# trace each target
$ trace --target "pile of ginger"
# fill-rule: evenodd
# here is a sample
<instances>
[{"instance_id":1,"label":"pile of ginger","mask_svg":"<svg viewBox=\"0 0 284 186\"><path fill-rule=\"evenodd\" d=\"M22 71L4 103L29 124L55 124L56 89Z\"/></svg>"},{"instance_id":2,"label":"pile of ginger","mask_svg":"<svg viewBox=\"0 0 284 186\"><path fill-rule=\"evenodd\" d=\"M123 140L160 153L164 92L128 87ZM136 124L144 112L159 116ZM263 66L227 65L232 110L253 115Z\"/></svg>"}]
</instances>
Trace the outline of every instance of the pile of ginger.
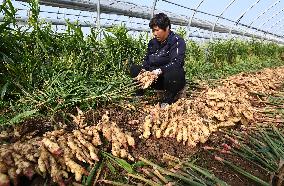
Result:
<instances>
[{"instance_id":1,"label":"pile of ginger","mask_svg":"<svg viewBox=\"0 0 284 186\"><path fill-rule=\"evenodd\" d=\"M79 110L78 116L74 116L74 122L78 124L78 128L70 132L61 129L45 133L42 137L35 137L25 141L21 141L11 144L1 145L0 152L0 174L1 184L9 185L11 181L14 185L18 185L19 181L19 177L23 175L31 179L36 173L45 177L49 174L52 180L60 185L65 185L64 179L66 180L74 175L77 182L81 182L83 174L87 176L89 174L84 165L93 165L100 160L99 152L104 145L102 141L106 141L110 144L112 154L117 157L126 158L133 161L134 159L129 152L129 148L134 147L135 143L134 139L131 135L131 133L125 133L118 127L116 123L109 120L109 114L107 111L102 117L102 118L97 125L87 126L83 123L84 118L83 113Z\"/></svg>"}]
</instances>

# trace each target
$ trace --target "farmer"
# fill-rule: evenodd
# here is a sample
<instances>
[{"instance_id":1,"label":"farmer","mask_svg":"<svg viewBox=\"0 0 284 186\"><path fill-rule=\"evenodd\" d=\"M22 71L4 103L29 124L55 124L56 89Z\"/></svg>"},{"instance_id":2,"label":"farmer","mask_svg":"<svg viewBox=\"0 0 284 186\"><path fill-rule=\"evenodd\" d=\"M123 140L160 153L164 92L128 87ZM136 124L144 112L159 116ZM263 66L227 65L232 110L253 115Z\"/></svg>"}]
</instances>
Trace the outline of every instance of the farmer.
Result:
<instances>
[{"instance_id":1,"label":"farmer","mask_svg":"<svg viewBox=\"0 0 284 186\"><path fill-rule=\"evenodd\" d=\"M149 41L146 55L142 64L143 65L137 65L135 64L131 66L130 71L131 77L136 77L142 69L154 72L158 77L157 81L151 85L151 88L158 90L165 90L165 94L163 100L161 100L162 105L164 103L171 104L175 102L177 98L178 93L184 88L185 84L185 79L184 62L186 46L184 39L170 30L171 26L170 20L165 13L159 13L154 16L150 21L149 26L152 30L154 38ZM144 90L140 89L136 91L136 96L141 96L144 94Z\"/></svg>"}]
</instances>

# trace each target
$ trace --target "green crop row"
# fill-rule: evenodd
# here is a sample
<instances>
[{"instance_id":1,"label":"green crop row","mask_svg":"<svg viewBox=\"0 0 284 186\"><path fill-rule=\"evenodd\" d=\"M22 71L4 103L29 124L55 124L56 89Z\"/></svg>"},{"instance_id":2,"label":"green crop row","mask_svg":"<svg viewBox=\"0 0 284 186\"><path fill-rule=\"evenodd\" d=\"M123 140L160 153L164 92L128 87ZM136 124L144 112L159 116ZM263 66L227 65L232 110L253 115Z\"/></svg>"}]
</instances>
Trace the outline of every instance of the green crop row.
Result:
<instances>
[{"instance_id":1,"label":"green crop row","mask_svg":"<svg viewBox=\"0 0 284 186\"><path fill-rule=\"evenodd\" d=\"M187 41L186 63L186 67L187 73L189 79L195 78L204 79L218 78L234 74L245 71L256 70L267 67L283 65L284 46L279 45L275 43L259 41L255 40L244 41L235 39L229 40L218 40L201 44L194 41Z\"/></svg>"}]
</instances>

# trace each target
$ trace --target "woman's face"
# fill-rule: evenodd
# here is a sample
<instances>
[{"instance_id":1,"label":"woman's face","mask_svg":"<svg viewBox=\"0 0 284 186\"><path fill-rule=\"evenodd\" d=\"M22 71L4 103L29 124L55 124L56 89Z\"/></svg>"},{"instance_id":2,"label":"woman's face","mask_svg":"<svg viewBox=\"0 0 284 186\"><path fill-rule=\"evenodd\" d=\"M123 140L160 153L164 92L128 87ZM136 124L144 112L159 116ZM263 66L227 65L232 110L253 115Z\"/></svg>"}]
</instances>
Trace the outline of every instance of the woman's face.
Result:
<instances>
[{"instance_id":1,"label":"woman's face","mask_svg":"<svg viewBox=\"0 0 284 186\"><path fill-rule=\"evenodd\" d=\"M166 30L164 30L158 27L159 26L154 26L152 30L152 32L154 36L158 41L162 42L166 40L169 34L169 28L166 28Z\"/></svg>"}]
</instances>

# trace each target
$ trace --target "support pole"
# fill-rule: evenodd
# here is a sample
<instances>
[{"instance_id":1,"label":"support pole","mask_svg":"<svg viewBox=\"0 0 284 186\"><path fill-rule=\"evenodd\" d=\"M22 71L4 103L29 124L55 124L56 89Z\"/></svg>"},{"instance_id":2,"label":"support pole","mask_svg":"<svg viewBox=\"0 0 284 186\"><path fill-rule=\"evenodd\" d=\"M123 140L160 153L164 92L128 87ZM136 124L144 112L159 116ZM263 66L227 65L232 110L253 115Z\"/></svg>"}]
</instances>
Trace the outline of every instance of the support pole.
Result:
<instances>
[{"instance_id":1,"label":"support pole","mask_svg":"<svg viewBox=\"0 0 284 186\"><path fill-rule=\"evenodd\" d=\"M215 27L218 22L220 17L222 17L224 13L236 0L232 0L225 8L219 15L217 18L217 19L214 24L212 29L211 34L210 40L212 41L213 39L213 33L215 29Z\"/></svg>"},{"instance_id":2,"label":"support pole","mask_svg":"<svg viewBox=\"0 0 284 186\"><path fill-rule=\"evenodd\" d=\"M96 24L98 29L100 30L100 0L97 0L97 13Z\"/></svg>"},{"instance_id":3,"label":"support pole","mask_svg":"<svg viewBox=\"0 0 284 186\"><path fill-rule=\"evenodd\" d=\"M153 18L154 17L155 9L157 1L158 0L153 0L153 5L151 11L151 18Z\"/></svg>"},{"instance_id":4,"label":"support pole","mask_svg":"<svg viewBox=\"0 0 284 186\"><path fill-rule=\"evenodd\" d=\"M98 40L101 40L101 32L100 17L100 0L97 0L97 11L96 26L99 33L98 34Z\"/></svg>"},{"instance_id":5,"label":"support pole","mask_svg":"<svg viewBox=\"0 0 284 186\"><path fill-rule=\"evenodd\" d=\"M194 10L194 11L191 17L190 18L190 19L187 26L188 36L189 38L190 32L190 27L193 19L198 9L205 0L201 0L198 4Z\"/></svg>"},{"instance_id":6,"label":"support pole","mask_svg":"<svg viewBox=\"0 0 284 186\"><path fill-rule=\"evenodd\" d=\"M243 17L244 17L246 13L250 11L254 6L258 4L260 0L256 0L256 2L251 5L247 10L242 13L236 21L236 26L238 26L238 25ZM230 34L231 37L233 27L231 27L230 30L229 34Z\"/></svg>"}]
</instances>

